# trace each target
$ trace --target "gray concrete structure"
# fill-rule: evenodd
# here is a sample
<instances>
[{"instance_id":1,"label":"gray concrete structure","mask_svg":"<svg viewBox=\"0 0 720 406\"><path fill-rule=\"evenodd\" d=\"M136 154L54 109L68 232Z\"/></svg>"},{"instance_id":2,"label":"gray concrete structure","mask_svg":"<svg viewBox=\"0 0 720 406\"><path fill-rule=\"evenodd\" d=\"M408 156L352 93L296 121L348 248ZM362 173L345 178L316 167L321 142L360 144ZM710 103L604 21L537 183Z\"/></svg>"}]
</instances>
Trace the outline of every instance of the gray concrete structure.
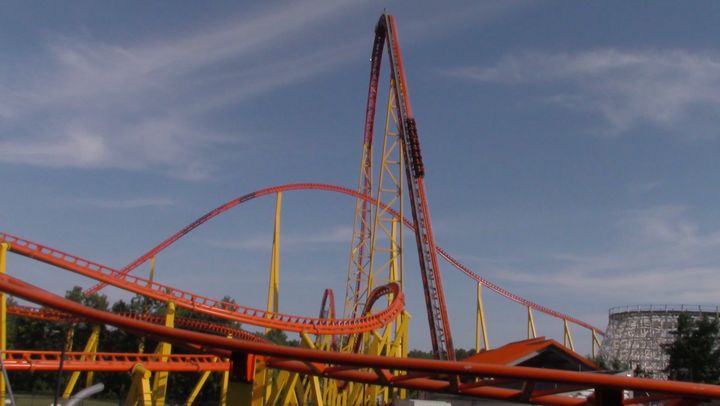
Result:
<instances>
[{"instance_id":1,"label":"gray concrete structure","mask_svg":"<svg viewBox=\"0 0 720 406\"><path fill-rule=\"evenodd\" d=\"M703 316L716 318L720 310L719 306L677 305L635 305L612 308L609 312L609 320L600 355L610 362L617 360L631 369L635 369L638 365L656 378L665 378L664 370L668 363L668 358L663 350L663 346L672 342L674 338L671 332L677 329L677 318L682 313L687 313L698 319Z\"/></svg>"}]
</instances>

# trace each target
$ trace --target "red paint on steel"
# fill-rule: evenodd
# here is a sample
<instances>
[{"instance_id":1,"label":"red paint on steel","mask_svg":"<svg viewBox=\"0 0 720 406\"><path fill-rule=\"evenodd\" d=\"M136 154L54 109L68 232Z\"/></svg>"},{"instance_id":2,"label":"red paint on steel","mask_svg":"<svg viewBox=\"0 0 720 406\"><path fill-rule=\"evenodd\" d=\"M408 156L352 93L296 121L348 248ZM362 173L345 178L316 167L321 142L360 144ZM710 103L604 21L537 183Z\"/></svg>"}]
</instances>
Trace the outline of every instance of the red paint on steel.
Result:
<instances>
[{"instance_id":1,"label":"red paint on steel","mask_svg":"<svg viewBox=\"0 0 720 406\"><path fill-rule=\"evenodd\" d=\"M372 192L372 170L375 115L383 47L385 40L385 32L376 27L372 53L370 62L371 66L363 134L363 145L361 169L358 191L365 196L370 196ZM344 317L356 317L359 304L361 300L361 292L363 276L363 269L368 260L365 252L370 230L367 225L369 216L368 201L363 199L359 202L360 206L360 229L358 239L359 244L358 248L356 273L354 279L349 275L350 283L354 282L355 286L351 291L347 286L345 307L349 300L352 304L352 309L344 309ZM352 251L356 247L351 247ZM350 263L351 267L355 264Z\"/></svg>"},{"instance_id":2,"label":"red paint on steel","mask_svg":"<svg viewBox=\"0 0 720 406\"><path fill-rule=\"evenodd\" d=\"M254 334L241 329L226 325L202 320L187 318L174 318L175 327L197 330L240 339L262 342L266 340ZM7 313L11 315L49 321L78 322L83 320L75 316L50 309L15 305L7 307ZM165 316L125 312L117 313L125 317L137 319L156 324L165 324Z\"/></svg>"},{"instance_id":3,"label":"red paint on steel","mask_svg":"<svg viewBox=\"0 0 720 406\"><path fill-rule=\"evenodd\" d=\"M415 231L417 249L433 350L434 358L454 360L455 356L448 316L434 241L429 209L423 179L424 173L421 162L419 140L413 118L403 60L398 37L395 18L389 15L382 15L379 22L387 30L388 52L396 99L403 154L406 163L405 168L408 185L408 194Z\"/></svg>"},{"instance_id":4,"label":"red paint on steel","mask_svg":"<svg viewBox=\"0 0 720 406\"><path fill-rule=\"evenodd\" d=\"M109 269L114 274L121 274L128 273L133 269L145 262L168 247L173 243L204 223L242 203L249 201L255 198L282 192L305 190L316 190L344 194L356 198L366 199L370 203L374 205L380 205L376 200L368 196L364 196L356 191L345 187L335 185L312 183L298 183L275 186L263 189L236 198L212 210L188 225L134 261L134 268L125 267L122 272L90 261L75 257L79 261L90 264L97 268ZM508 299L543 313L569 322L596 332L601 335L605 334L603 330L583 321L563 313L538 304L513 293L482 277L460 262L440 247L436 246L438 253L457 269L478 283L482 284L492 291ZM11 244L10 250L18 254L25 255L20 252L15 251L12 246L15 241L24 239L0 232L0 242L7 242ZM75 256L31 242L37 247L42 247L70 257ZM414 223L403 217L402 222L414 231ZM383 208L398 218L400 214L388 207Z\"/></svg>"},{"instance_id":5,"label":"red paint on steel","mask_svg":"<svg viewBox=\"0 0 720 406\"><path fill-rule=\"evenodd\" d=\"M104 353L64 352L63 370L72 371L121 372L129 372L137 364L141 364L147 369L154 371L182 372L227 371L229 366L229 362L220 360L215 355L177 354L162 355L156 354L116 353ZM30 371L34 372L57 371L62 353L58 351L38 351L10 350L3 352L7 356L4 360L5 367L11 371Z\"/></svg>"},{"instance_id":6,"label":"red paint on steel","mask_svg":"<svg viewBox=\"0 0 720 406\"><path fill-rule=\"evenodd\" d=\"M335 318L335 306L334 295L332 289L327 288L329 289L325 289L321 303L320 318L324 318L333 319Z\"/></svg>"},{"instance_id":7,"label":"red paint on steel","mask_svg":"<svg viewBox=\"0 0 720 406\"><path fill-rule=\"evenodd\" d=\"M51 293L7 275L0 275L0 290L27 300L102 323L110 324L123 329L144 334L170 342L189 343L207 348L212 352L217 351L233 352L266 356L266 361L270 366L282 369L307 368L303 373L343 380L349 380L387 386L400 387L487 397L511 395L502 388L492 388L493 378L547 382L592 388L625 389L669 394L677 396L713 399L720 399L720 386L685 382L663 381L602 374L455 361L408 359L322 351L229 339L191 331L170 328L124 317L90 308ZM533 397L531 392L529 399L515 398L524 401L542 404L588 404L588 399L570 399L556 395L539 396ZM442 377L463 376L485 379L479 382L453 384ZM405 371L410 375L388 376L389 370ZM486 387L491 393L475 390ZM360 371L371 368L372 372Z\"/></svg>"},{"instance_id":8,"label":"red paint on steel","mask_svg":"<svg viewBox=\"0 0 720 406\"><path fill-rule=\"evenodd\" d=\"M319 316L320 318L335 319L335 305L334 294L332 289L325 289L321 303L320 315ZM332 351L337 351L338 347L338 338L334 334L331 338Z\"/></svg>"},{"instance_id":9,"label":"red paint on steel","mask_svg":"<svg viewBox=\"0 0 720 406\"><path fill-rule=\"evenodd\" d=\"M21 238L0 233L0 241L10 242L10 251L105 282L126 290L162 301L173 301L176 305L187 309L222 318L269 328L298 332L303 331L314 334L354 334L358 332L374 330L383 326L393 320L404 309L404 297L401 291L387 308L375 314L352 319L338 319L332 320L277 313L218 300L175 288L129 274L123 274L119 271Z\"/></svg>"}]
</instances>

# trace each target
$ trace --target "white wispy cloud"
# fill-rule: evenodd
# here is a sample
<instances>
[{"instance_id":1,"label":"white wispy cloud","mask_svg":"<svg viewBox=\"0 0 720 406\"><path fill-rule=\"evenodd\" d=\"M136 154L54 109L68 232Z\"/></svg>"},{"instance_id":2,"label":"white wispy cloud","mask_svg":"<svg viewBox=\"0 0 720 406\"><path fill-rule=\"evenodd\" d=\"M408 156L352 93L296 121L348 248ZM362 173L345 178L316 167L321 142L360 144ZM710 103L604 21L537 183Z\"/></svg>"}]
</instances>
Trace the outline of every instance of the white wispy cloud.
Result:
<instances>
[{"instance_id":1,"label":"white wispy cloud","mask_svg":"<svg viewBox=\"0 0 720 406\"><path fill-rule=\"evenodd\" d=\"M633 303L678 303L701 304L717 302L715 288L720 282L720 229L704 229L690 214L687 208L676 206L660 206L641 210L628 211L619 216L615 247L603 253L582 255L561 252L552 255L549 267L554 268L543 271L540 279L536 273L517 270L500 272L498 276L506 281L539 285L548 292L573 292L598 299L604 299L616 304Z\"/></svg>"},{"instance_id":2,"label":"white wispy cloud","mask_svg":"<svg viewBox=\"0 0 720 406\"><path fill-rule=\"evenodd\" d=\"M550 93L546 99L570 109L580 109L597 114L609 124L607 131L612 134L620 134L632 128L643 125L649 125L686 136L717 136L704 128L711 123L715 129L720 122L720 94L714 90L720 85L720 55L714 52L703 52L687 50L645 50L595 49L586 51L561 53L547 52L519 52L506 55L491 66L457 68L445 72L450 75L475 81L511 84L533 84L550 85L546 91Z\"/></svg>"},{"instance_id":3,"label":"white wispy cloud","mask_svg":"<svg viewBox=\"0 0 720 406\"><path fill-rule=\"evenodd\" d=\"M97 135L81 130L71 132L61 139L53 139L47 142L36 140L26 142L18 141L0 141L0 161L25 164L38 165L52 167L56 166L89 167L100 165L105 159L108 153L107 147L103 138Z\"/></svg>"},{"instance_id":4,"label":"white wispy cloud","mask_svg":"<svg viewBox=\"0 0 720 406\"><path fill-rule=\"evenodd\" d=\"M369 29L360 31L345 23L359 15L375 16L374 5L354 0L337 1L316 0L308 2L264 6L252 11L227 16L210 24L171 34L153 32L119 40L69 36L59 32L52 32L41 51L0 67L0 163L31 165L40 167L105 168L155 172L187 180L207 179L217 172L229 144L247 146L235 150L248 153L254 137L263 136L248 128L216 125L214 114L261 95L310 79L352 60L364 61L368 54L371 38ZM523 7L523 3L512 1L462 5L453 10L438 6L425 6L414 9L402 23L407 36L416 40L442 32L463 22L487 21ZM432 24L427 21L427 10L433 11ZM327 26L336 27L329 36Z\"/></svg>"},{"instance_id":5,"label":"white wispy cloud","mask_svg":"<svg viewBox=\"0 0 720 406\"><path fill-rule=\"evenodd\" d=\"M122 199L103 199L83 198L75 199L75 202L82 205L107 209L134 209L152 207L167 207L175 204L172 199L165 197L136 197L138 198Z\"/></svg>"},{"instance_id":6,"label":"white wispy cloud","mask_svg":"<svg viewBox=\"0 0 720 406\"><path fill-rule=\"evenodd\" d=\"M219 134L202 114L208 111L286 86L330 69L354 56L342 43L342 36L309 48L312 52L302 52L297 43L323 22L356 9L358 3L345 1L336 2L316 1L309 3L277 6L255 14L231 17L210 29L167 38L148 38L129 45L63 37L51 40L43 53L25 70L4 69L0 77L0 162L48 167L151 169L175 177L192 180L208 178L217 166L209 156L227 143L247 142L248 134Z\"/></svg>"}]
</instances>

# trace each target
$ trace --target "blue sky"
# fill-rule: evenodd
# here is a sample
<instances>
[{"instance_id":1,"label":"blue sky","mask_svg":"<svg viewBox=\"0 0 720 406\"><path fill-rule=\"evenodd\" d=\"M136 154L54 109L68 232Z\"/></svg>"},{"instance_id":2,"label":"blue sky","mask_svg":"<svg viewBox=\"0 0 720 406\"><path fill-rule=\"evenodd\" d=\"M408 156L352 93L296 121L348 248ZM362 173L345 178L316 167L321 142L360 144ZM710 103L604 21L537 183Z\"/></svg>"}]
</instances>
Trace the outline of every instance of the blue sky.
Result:
<instances>
[{"instance_id":1,"label":"blue sky","mask_svg":"<svg viewBox=\"0 0 720 406\"><path fill-rule=\"evenodd\" d=\"M575 3L509 1L451 3L314 1L272 4L251 2L102 3L90 2L4 2L0 13L0 229L119 268L200 215L227 200L263 187L294 182L324 182L356 187L373 28L383 8L397 17L414 113L417 120L427 172L426 183L437 243L481 275L530 299L604 327L608 307L639 303L715 304L720 274L720 223L716 185L720 94L720 53L717 48L719 3L631 2ZM231 295L245 305L263 307L272 234L273 198L248 203L203 227L158 258L158 280L211 296ZM346 197L298 191L284 197L280 310L314 316L327 286L343 297L354 202ZM443 275L456 345L471 348L474 338L474 288L465 277L444 264ZM524 337L524 309L488 294L491 345ZM88 280L13 256L9 272L57 292ZM415 258L408 250L407 291L412 318L411 341L416 348L430 347ZM558 322L538 316L539 333L561 338ZM589 338L577 331L580 349L589 348ZM106 290L112 298L127 297L121 291Z\"/></svg>"}]
</instances>

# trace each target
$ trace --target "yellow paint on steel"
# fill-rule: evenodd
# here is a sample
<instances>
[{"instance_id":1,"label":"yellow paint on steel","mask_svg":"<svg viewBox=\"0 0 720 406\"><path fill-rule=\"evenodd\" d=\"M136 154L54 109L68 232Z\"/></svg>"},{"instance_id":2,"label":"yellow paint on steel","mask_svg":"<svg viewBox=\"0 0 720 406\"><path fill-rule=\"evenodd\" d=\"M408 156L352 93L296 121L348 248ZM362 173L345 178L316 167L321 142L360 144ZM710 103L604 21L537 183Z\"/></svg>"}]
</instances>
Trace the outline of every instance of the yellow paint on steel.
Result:
<instances>
[{"instance_id":1,"label":"yellow paint on steel","mask_svg":"<svg viewBox=\"0 0 720 406\"><path fill-rule=\"evenodd\" d=\"M75 329L75 324L72 324L67 330L66 332L65 349L66 352L71 352L73 348L73 344Z\"/></svg>"},{"instance_id":2,"label":"yellow paint on steel","mask_svg":"<svg viewBox=\"0 0 720 406\"><path fill-rule=\"evenodd\" d=\"M227 404L231 406L242 405L247 405L251 404L252 400L252 383L238 382L229 381L227 391Z\"/></svg>"},{"instance_id":3,"label":"yellow paint on steel","mask_svg":"<svg viewBox=\"0 0 720 406\"><path fill-rule=\"evenodd\" d=\"M374 207L370 249L370 262L367 287L368 291L378 285L395 282L403 288L404 284L403 247L403 228L397 213L404 215L404 165L396 100L394 90L394 84L391 79L388 92L382 149L380 155L380 165L375 195L376 201L382 201L384 205ZM405 312L390 324L378 330L363 335L363 353L372 355L393 356L402 356L407 354L407 321L410 315ZM348 404L374 404L378 402L387 403L391 399L401 399L405 397L406 392L393 388L370 385L354 385L351 390L346 391L349 395Z\"/></svg>"},{"instance_id":4,"label":"yellow paint on steel","mask_svg":"<svg viewBox=\"0 0 720 406\"><path fill-rule=\"evenodd\" d=\"M315 376L309 376L306 378L308 381L309 391L311 396L309 400L315 405L320 406L324 406L323 395L319 377ZM315 345L313 341L307 333L301 331L301 339L304 345L312 349L316 349Z\"/></svg>"},{"instance_id":5,"label":"yellow paint on steel","mask_svg":"<svg viewBox=\"0 0 720 406\"><path fill-rule=\"evenodd\" d=\"M83 353L96 353L98 344L100 331L100 325L95 325L92 329L91 333L83 349ZM73 371L69 379L62 396L63 399L67 399L71 396L82 371ZM92 379L92 371L88 371L86 375L90 378L88 383L86 379L86 387L91 385ZM83 355L80 360L91 360L95 358L94 356L87 356Z\"/></svg>"},{"instance_id":6,"label":"yellow paint on steel","mask_svg":"<svg viewBox=\"0 0 720 406\"><path fill-rule=\"evenodd\" d=\"M228 404L229 379L229 370L225 370L222 374L220 393L219 402L219 406L227 406Z\"/></svg>"},{"instance_id":7,"label":"yellow paint on steel","mask_svg":"<svg viewBox=\"0 0 720 406\"><path fill-rule=\"evenodd\" d=\"M388 269L394 266L401 271L395 273L396 279L402 279L402 259L397 257L397 252L402 246L402 241L398 241L398 233L393 231L393 225L398 219L390 213L389 209L402 210L403 187L402 182L402 160L401 145L399 133L395 101L393 87L391 82L387 105L380 167L375 195L376 201L383 202L383 205L374 206L370 250L370 259L367 292L371 291L375 286L386 283L381 275L387 271L389 280L392 270ZM382 253L388 254L387 260L378 261L377 256Z\"/></svg>"},{"instance_id":8,"label":"yellow paint on steel","mask_svg":"<svg viewBox=\"0 0 720 406\"><path fill-rule=\"evenodd\" d=\"M267 308L268 312L278 312L279 300L279 279L280 257L280 241L282 196L282 192L278 192L277 195L274 222L274 227L272 248L269 283L268 287ZM272 317L272 313L268 313L268 317ZM266 327L265 331L266 333L270 330Z\"/></svg>"},{"instance_id":9,"label":"yellow paint on steel","mask_svg":"<svg viewBox=\"0 0 720 406\"><path fill-rule=\"evenodd\" d=\"M564 345L574 351L574 345L567 319L564 319L563 343Z\"/></svg>"},{"instance_id":10,"label":"yellow paint on steel","mask_svg":"<svg viewBox=\"0 0 720 406\"><path fill-rule=\"evenodd\" d=\"M482 284L478 282L477 287L476 321L476 329L475 346L476 352L487 350L490 348L487 331L486 320L482 295Z\"/></svg>"},{"instance_id":11,"label":"yellow paint on steel","mask_svg":"<svg viewBox=\"0 0 720 406\"><path fill-rule=\"evenodd\" d=\"M325 406L325 394L319 377L315 376L303 376L295 372L279 371L270 384L270 393L266 400L265 404L274 405L288 405L309 404ZM300 332L300 342L303 347L314 349L318 349L313 339L305 332ZM325 388L337 385L325 379ZM326 350L330 350L329 345Z\"/></svg>"},{"instance_id":12,"label":"yellow paint on steel","mask_svg":"<svg viewBox=\"0 0 720 406\"><path fill-rule=\"evenodd\" d=\"M7 349L7 300L5 292L0 292L0 351L2 351L2 356L5 360L5 352ZM5 243L0 243L0 274L6 274L6 261L9 244ZM0 374L0 401L4 404L5 400L6 384L4 377L4 374Z\"/></svg>"},{"instance_id":13,"label":"yellow paint on steel","mask_svg":"<svg viewBox=\"0 0 720 406\"><path fill-rule=\"evenodd\" d=\"M164 406L169 373L168 371L157 371L154 376L152 390L153 406ZM167 356L171 354L172 347L171 343L165 342L160 342L156 348L155 353L162 356L161 361L166 362L168 358ZM175 309L175 304L171 301L167 303L165 322L165 327L174 327Z\"/></svg>"},{"instance_id":14,"label":"yellow paint on steel","mask_svg":"<svg viewBox=\"0 0 720 406\"><path fill-rule=\"evenodd\" d=\"M362 285L362 279L367 277L369 262L365 257L369 248L369 234L370 226L367 214L367 204L360 198L356 199L353 221L353 232L351 238L351 244L348 262L348 268L346 284L346 293L343 308L343 317L355 317L356 312L362 308L361 299L363 287L355 285L358 277ZM373 174L372 165L373 157L372 141L364 140L362 150L358 183L358 192L367 193L372 189Z\"/></svg>"},{"instance_id":15,"label":"yellow paint on steel","mask_svg":"<svg viewBox=\"0 0 720 406\"><path fill-rule=\"evenodd\" d=\"M149 280L151 283L154 279L154 275L156 270L156 258L157 257L153 256L150 261Z\"/></svg>"},{"instance_id":16,"label":"yellow paint on steel","mask_svg":"<svg viewBox=\"0 0 720 406\"><path fill-rule=\"evenodd\" d=\"M263 406L268 398L271 389L268 381L268 377L270 373L267 369L265 362L258 357L255 361L255 378L253 382L252 406Z\"/></svg>"},{"instance_id":17,"label":"yellow paint on steel","mask_svg":"<svg viewBox=\"0 0 720 406\"><path fill-rule=\"evenodd\" d=\"M268 285L267 303L268 317L272 317L272 313L277 313L279 309L280 252L281 232L282 192L276 193L276 201L271 256ZM261 406L266 403L271 395L272 385L270 374L267 370L263 361L257 359L255 367L255 380L253 385L252 406ZM270 330L270 328L265 328L266 335Z\"/></svg>"},{"instance_id":18,"label":"yellow paint on steel","mask_svg":"<svg viewBox=\"0 0 720 406\"><path fill-rule=\"evenodd\" d=\"M153 281L156 268L156 258L154 255L150 260L150 265L149 276L148 278L151 284ZM139 338L138 353L142 354L145 350L145 346L146 338L143 336ZM148 313L148 302L147 298L143 298L143 307L142 311L144 315Z\"/></svg>"},{"instance_id":19,"label":"yellow paint on steel","mask_svg":"<svg viewBox=\"0 0 720 406\"><path fill-rule=\"evenodd\" d=\"M592 346L591 353L594 358L597 354L597 350L602 347L601 346L596 330L593 329L591 338L592 342Z\"/></svg>"},{"instance_id":20,"label":"yellow paint on steel","mask_svg":"<svg viewBox=\"0 0 720 406\"><path fill-rule=\"evenodd\" d=\"M271 394L269 398L268 404L272 405L281 404L280 402L283 394L289 381L290 381L291 373L287 371L278 371L278 372L275 378L272 382L272 389Z\"/></svg>"},{"instance_id":21,"label":"yellow paint on steel","mask_svg":"<svg viewBox=\"0 0 720 406\"><path fill-rule=\"evenodd\" d=\"M537 337L533 314L532 312L532 308L528 306L527 309L527 325L528 339L535 338Z\"/></svg>"},{"instance_id":22,"label":"yellow paint on steel","mask_svg":"<svg viewBox=\"0 0 720 406\"><path fill-rule=\"evenodd\" d=\"M93 326L92 334L96 335L96 337L93 344L90 348L90 352L91 354L89 358L92 362L96 359L96 355L98 348L99 344L100 326ZM87 371L85 386L86 388L91 386L94 378L94 371Z\"/></svg>"},{"instance_id":23,"label":"yellow paint on steel","mask_svg":"<svg viewBox=\"0 0 720 406\"><path fill-rule=\"evenodd\" d=\"M138 405L145 406L152 406L152 392L150 388L150 380L151 372L145 368L140 364L136 364L133 368L131 375L131 384L128 395L125 402L125 406L134 406Z\"/></svg>"},{"instance_id":24,"label":"yellow paint on steel","mask_svg":"<svg viewBox=\"0 0 720 406\"><path fill-rule=\"evenodd\" d=\"M186 406L191 406L199 393L202 389L210 374L210 371L204 371L201 375L193 389L189 395L185 403Z\"/></svg>"}]
</instances>

